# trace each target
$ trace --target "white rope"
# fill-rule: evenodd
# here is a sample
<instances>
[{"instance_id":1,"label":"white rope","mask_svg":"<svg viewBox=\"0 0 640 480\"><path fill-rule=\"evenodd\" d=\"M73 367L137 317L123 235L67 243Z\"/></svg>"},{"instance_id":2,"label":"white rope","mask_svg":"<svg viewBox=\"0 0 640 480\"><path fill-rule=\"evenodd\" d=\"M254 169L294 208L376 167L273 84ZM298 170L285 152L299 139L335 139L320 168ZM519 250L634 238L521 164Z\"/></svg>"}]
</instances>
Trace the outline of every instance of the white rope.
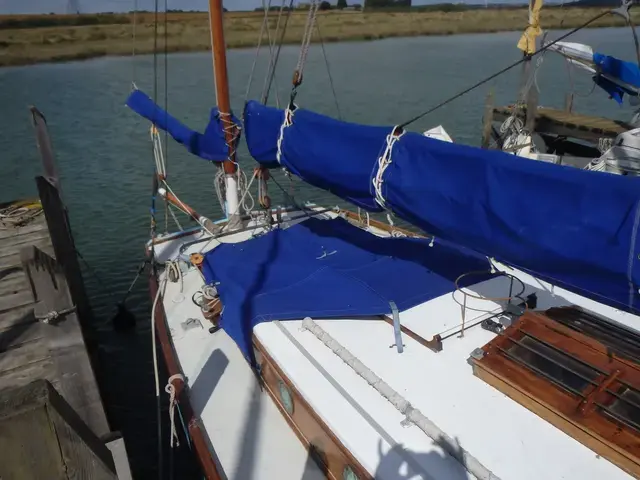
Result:
<instances>
[{"instance_id":1,"label":"white rope","mask_svg":"<svg viewBox=\"0 0 640 480\"><path fill-rule=\"evenodd\" d=\"M155 314L158 301L160 297L164 292L167 282L167 278L166 275L163 281L162 287L159 287L154 300L152 308L151 321L152 350L155 385L156 398L160 396L160 386L158 368L158 362L156 346Z\"/></svg>"},{"instance_id":2,"label":"white rope","mask_svg":"<svg viewBox=\"0 0 640 480\"><path fill-rule=\"evenodd\" d=\"M293 104L293 110L289 107L286 108L284 114L284 119L280 129L280 131L277 143L277 160L279 164L282 164L281 160L282 150L282 145L284 137L284 130L292 124L294 114L297 109L297 105Z\"/></svg>"},{"instance_id":3,"label":"white rope","mask_svg":"<svg viewBox=\"0 0 640 480\"><path fill-rule=\"evenodd\" d=\"M165 387L165 392L169 394L169 414L171 430L170 431L170 447L173 448L175 439L175 445L178 446L180 445L179 440L175 426L174 416L175 412L175 408L177 404L176 399L176 389L172 382L175 380L180 380L184 383L184 376L181 374L175 374L169 377L167 385Z\"/></svg>"},{"instance_id":4,"label":"white rope","mask_svg":"<svg viewBox=\"0 0 640 480\"><path fill-rule=\"evenodd\" d=\"M257 173L255 171L248 185L246 174L242 169L238 168L238 190L243 192L239 201L237 210L231 214L239 214L242 208L247 213L252 211L255 206L255 200L250 191L250 188L256 177ZM225 196L226 191L225 174L223 170L219 170L214 178L214 189L219 203L223 212L225 211Z\"/></svg>"},{"instance_id":5,"label":"white rope","mask_svg":"<svg viewBox=\"0 0 640 480\"><path fill-rule=\"evenodd\" d=\"M410 402L378 376L309 317L303 319L302 328L312 333L345 363L367 382L402 414L406 417L405 422L414 424L450 455L462 464L467 471L481 480L499 480L499 478L482 464L453 439L438 427L418 410L412 406Z\"/></svg>"},{"instance_id":6,"label":"white rope","mask_svg":"<svg viewBox=\"0 0 640 480\"><path fill-rule=\"evenodd\" d=\"M174 279L175 277L175 282L180 282L180 293L183 293L184 282L183 277L182 271L179 264L179 260L173 261L170 260L165 263L165 267L166 273L168 280L173 282L170 277L172 274Z\"/></svg>"},{"instance_id":7,"label":"white rope","mask_svg":"<svg viewBox=\"0 0 640 480\"><path fill-rule=\"evenodd\" d=\"M150 135L153 146L153 151L156 168L157 173L162 177L166 177L166 165L164 157L161 139L159 132L155 125L151 125L150 130Z\"/></svg>"},{"instance_id":8,"label":"white rope","mask_svg":"<svg viewBox=\"0 0 640 480\"><path fill-rule=\"evenodd\" d=\"M302 78L304 68L313 32L315 26L318 9L320 4L319 0L312 0L310 5L304 32L300 51L296 68L297 73L298 71L299 78Z\"/></svg>"},{"instance_id":9,"label":"white rope","mask_svg":"<svg viewBox=\"0 0 640 480\"><path fill-rule=\"evenodd\" d=\"M373 186L375 190L376 197L376 201L382 208L386 208L385 201L382 190L384 180L383 179L384 173L392 161L391 156L393 147L398 140L404 135L405 131L403 129L399 135L395 132L399 129L395 126L391 133L386 138L386 147L382 154L378 159L378 168L375 176L373 180Z\"/></svg>"}]
</instances>

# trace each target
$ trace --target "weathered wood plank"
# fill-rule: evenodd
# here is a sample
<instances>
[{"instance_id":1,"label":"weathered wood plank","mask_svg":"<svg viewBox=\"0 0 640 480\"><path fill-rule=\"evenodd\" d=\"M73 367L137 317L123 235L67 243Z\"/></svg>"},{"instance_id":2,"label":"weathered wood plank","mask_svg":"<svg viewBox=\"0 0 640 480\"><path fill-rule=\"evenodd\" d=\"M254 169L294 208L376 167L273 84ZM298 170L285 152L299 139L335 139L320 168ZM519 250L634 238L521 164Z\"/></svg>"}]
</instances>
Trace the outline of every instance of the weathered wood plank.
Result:
<instances>
[{"instance_id":1,"label":"weathered wood plank","mask_svg":"<svg viewBox=\"0 0 640 480\"><path fill-rule=\"evenodd\" d=\"M0 352L0 375L2 375L6 372L9 372L25 366L51 358L49 350L43 342L35 342L34 344L26 346L23 348L10 349Z\"/></svg>"},{"instance_id":2,"label":"weathered wood plank","mask_svg":"<svg viewBox=\"0 0 640 480\"><path fill-rule=\"evenodd\" d=\"M15 308L21 307L26 305L33 304L33 297L31 292L25 289L21 290L8 292L0 296L0 315L2 315L6 312L13 310Z\"/></svg>"},{"instance_id":3,"label":"weathered wood plank","mask_svg":"<svg viewBox=\"0 0 640 480\"><path fill-rule=\"evenodd\" d=\"M5 256L19 252L22 247L31 245L35 242L45 240L50 242L49 234L46 232L35 232L31 234L13 237L0 242L0 255Z\"/></svg>"},{"instance_id":4,"label":"weathered wood plank","mask_svg":"<svg viewBox=\"0 0 640 480\"><path fill-rule=\"evenodd\" d=\"M0 295L17 291L22 290L28 287L28 284L23 271L21 267L17 266L13 266L0 270Z\"/></svg>"},{"instance_id":5,"label":"weathered wood plank","mask_svg":"<svg viewBox=\"0 0 640 480\"><path fill-rule=\"evenodd\" d=\"M109 450L89 429L49 382L39 380L22 387L3 391L0 397L0 423L3 433L0 437L0 475L4 478L45 478L55 480L69 480L79 478L89 478L103 480L115 480L115 466Z\"/></svg>"},{"instance_id":6,"label":"weathered wood plank","mask_svg":"<svg viewBox=\"0 0 640 480\"><path fill-rule=\"evenodd\" d=\"M50 333L50 329L55 327L41 323L36 321L31 323L22 323L0 331L0 353L13 350L20 346L35 342L44 338Z\"/></svg>"},{"instance_id":7,"label":"weathered wood plank","mask_svg":"<svg viewBox=\"0 0 640 480\"><path fill-rule=\"evenodd\" d=\"M57 383L58 372L54 365L53 361L49 356L41 360L23 365L13 369L5 371L0 374L0 390L12 387L17 387L25 385L31 382L35 379L45 379Z\"/></svg>"},{"instance_id":8,"label":"weathered wood plank","mask_svg":"<svg viewBox=\"0 0 640 480\"><path fill-rule=\"evenodd\" d=\"M36 321L35 319L33 305L29 304L23 306L19 306L10 310L0 313L0 330L24 323L28 323Z\"/></svg>"},{"instance_id":9,"label":"weathered wood plank","mask_svg":"<svg viewBox=\"0 0 640 480\"><path fill-rule=\"evenodd\" d=\"M0 240L36 233L44 232L48 233L46 221L43 214L41 214L30 222L25 225L14 227L0 227Z\"/></svg>"},{"instance_id":10,"label":"weathered wood plank","mask_svg":"<svg viewBox=\"0 0 640 480\"><path fill-rule=\"evenodd\" d=\"M15 250L17 251L7 253L6 255L0 255L0 269L6 268L20 264L20 249ZM40 249L42 251L55 258L53 254L53 248L49 238L37 240L29 244L29 246L33 246Z\"/></svg>"}]
</instances>

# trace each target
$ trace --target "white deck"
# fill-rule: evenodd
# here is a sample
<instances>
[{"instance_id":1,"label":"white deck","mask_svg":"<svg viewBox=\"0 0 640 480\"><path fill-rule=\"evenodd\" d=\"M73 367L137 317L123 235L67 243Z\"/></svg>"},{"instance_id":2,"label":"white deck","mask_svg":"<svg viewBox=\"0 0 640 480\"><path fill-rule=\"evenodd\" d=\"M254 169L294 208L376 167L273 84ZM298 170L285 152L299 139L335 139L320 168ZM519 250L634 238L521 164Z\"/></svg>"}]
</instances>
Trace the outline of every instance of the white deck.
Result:
<instances>
[{"instance_id":1,"label":"white deck","mask_svg":"<svg viewBox=\"0 0 640 480\"><path fill-rule=\"evenodd\" d=\"M501 479L604 479L611 480L631 478L628 474L473 375L467 360L471 351L489 342L495 335L477 326L468 328L462 338L456 333L462 321L460 292L439 297L400 314L401 323L428 340L436 333L446 336L441 353L433 352L405 335L403 354L390 347L394 342L393 327L379 319L316 320L318 324L401 395ZM189 299L203 284L198 272L191 270L184 278L184 295L180 295L180 284L169 283L163 298L177 355L190 385L194 410L201 416L211 442L229 479L324 479L269 397L261 391L242 354L224 332L210 334L205 326L184 331L181 325L187 318L201 319L200 310ZM301 320L260 324L253 331L299 391L340 440L376 479L460 479L475 478L416 426L402 427L403 416L388 402L310 332L301 330ZM536 280L522 272L509 271L526 283L526 294L536 291L541 310L554 305L577 304L631 327L640 326L640 318L613 309ZM465 323L468 327L502 306L494 301L468 299ZM488 296L508 296L509 280L496 278L468 288ZM228 237L226 241L246 240L251 232ZM156 250L159 258L163 257L163 247ZM175 242L180 244L193 238L186 237ZM176 252L175 246L167 245L168 251Z\"/></svg>"}]
</instances>

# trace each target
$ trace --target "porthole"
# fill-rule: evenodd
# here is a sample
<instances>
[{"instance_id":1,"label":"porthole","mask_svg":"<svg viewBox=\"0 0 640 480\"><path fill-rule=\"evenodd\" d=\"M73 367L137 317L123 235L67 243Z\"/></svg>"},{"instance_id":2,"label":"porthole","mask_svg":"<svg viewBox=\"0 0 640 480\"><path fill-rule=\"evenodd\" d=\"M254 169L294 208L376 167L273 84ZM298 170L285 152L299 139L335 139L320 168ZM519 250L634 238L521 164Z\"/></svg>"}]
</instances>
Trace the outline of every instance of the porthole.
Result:
<instances>
[{"instance_id":1,"label":"porthole","mask_svg":"<svg viewBox=\"0 0 640 480\"><path fill-rule=\"evenodd\" d=\"M343 472L343 480L359 480L359 478L353 470L351 466L347 465L344 469Z\"/></svg>"},{"instance_id":2,"label":"porthole","mask_svg":"<svg viewBox=\"0 0 640 480\"><path fill-rule=\"evenodd\" d=\"M279 379L278 383L278 387L281 404L282 404L285 410L289 415L293 415L294 405L293 398L291 392L283 381Z\"/></svg>"}]
</instances>

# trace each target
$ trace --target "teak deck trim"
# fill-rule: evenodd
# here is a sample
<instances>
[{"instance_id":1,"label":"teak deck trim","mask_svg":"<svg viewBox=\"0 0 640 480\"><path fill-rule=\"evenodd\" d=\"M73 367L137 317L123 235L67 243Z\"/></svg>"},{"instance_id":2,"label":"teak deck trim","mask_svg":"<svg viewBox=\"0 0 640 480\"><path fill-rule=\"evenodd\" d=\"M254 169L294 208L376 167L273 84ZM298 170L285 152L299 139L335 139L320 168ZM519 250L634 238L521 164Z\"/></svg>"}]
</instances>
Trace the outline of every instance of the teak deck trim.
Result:
<instances>
[{"instance_id":1,"label":"teak deck trim","mask_svg":"<svg viewBox=\"0 0 640 480\"><path fill-rule=\"evenodd\" d=\"M260 369L260 375L268 393L288 423L319 467L329 479L342 480L346 468L350 467L360 480L372 480L373 478L336 436L326 424L316 413L287 376L268 353L266 349L254 335L253 340L255 356ZM278 393L281 381L292 397L292 412L288 412Z\"/></svg>"}]
</instances>

